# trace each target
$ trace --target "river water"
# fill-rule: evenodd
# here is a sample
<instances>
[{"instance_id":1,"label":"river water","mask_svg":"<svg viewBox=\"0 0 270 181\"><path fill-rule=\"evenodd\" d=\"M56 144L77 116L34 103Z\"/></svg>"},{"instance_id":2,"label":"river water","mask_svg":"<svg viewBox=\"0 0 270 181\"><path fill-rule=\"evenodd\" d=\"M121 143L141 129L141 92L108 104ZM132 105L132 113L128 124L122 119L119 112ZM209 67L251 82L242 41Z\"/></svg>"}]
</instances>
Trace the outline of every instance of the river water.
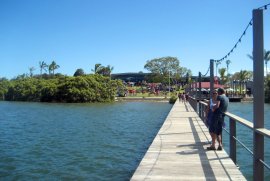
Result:
<instances>
[{"instance_id":1,"label":"river water","mask_svg":"<svg viewBox=\"0 0 270 181\"><path fill-rule=\"evenodd\" d=\"M239 166L241 171L248 180L252 180L253 174L253 158L251 154L247 151L238 143L237 144L237 163ZM230 103L228 110L230 112L247 120L251 122L253 122L253 103ZM242 142L253 152L253 131L238 123L236 125L237 129L236 130L237 138ZM265 161L269 166L270 164L270 141L266 136L264 140L265 144ZM270 104L266 104L264 105L265 113L265 127L270 130ZM228 134L224 131L223 132L223 138L225 150L229 153L229 138ZM265 168L265 180L270 180L270 172L269 170ZM226 129L229 130L229 121L226 117L225 124L226 122Z\"/></svg>"},{"instance_id":2,"label":"river water","mask_svg":"<svg viewBox=\"0 0 270 181\"><path fill-rule=\"evenodd\" d=\"M162 124L171 109L171 105L167 103L151 102L123 102L103 104L57 104L35 103L9 102L0 102L0 180L110 180L129 180ZM252 156L238 144L237 147L237 161L240 169L248 180L252 180ZM231 103L229 107L229 111L252 122L252 103ZM238 124L237 125L237 137L252 150L252 131ZM268 129L270 128L270 105L265 104L265 124ZM268 164L270 163L270 145L269 139L265 139L265 159ZM228 153L228 135L223 134L225 149ZM270 180L270 172L266 170L266 180ZM228 129L228 119L226 128Z\"/></svg>"},{"instance_id":3,"label":"river water","mask_svg":"<svg viewBox=\"0 0 270 181\"><path fill-rule=\"evenodd\" d=\"M171 105L167 103L147 102L130 102L103 104L56 104L5 102L0 102L0 180L105 180L129 180L162 124L171 108Z\"/></svg>"}]
</instances>

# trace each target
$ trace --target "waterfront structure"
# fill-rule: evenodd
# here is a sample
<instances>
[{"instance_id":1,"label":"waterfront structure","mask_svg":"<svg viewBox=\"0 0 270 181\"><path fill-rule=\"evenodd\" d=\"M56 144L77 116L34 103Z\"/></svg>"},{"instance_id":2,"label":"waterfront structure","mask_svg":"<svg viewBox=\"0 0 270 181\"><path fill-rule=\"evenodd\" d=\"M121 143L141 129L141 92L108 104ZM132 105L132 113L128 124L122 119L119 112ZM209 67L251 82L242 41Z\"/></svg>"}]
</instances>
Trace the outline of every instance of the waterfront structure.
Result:
<instances>
[{"instance_id":1,"label":"waterfront structure","mask_svg":"<svg viewBox=\"0 0 270 181\"><path fill-rule=\"evenodd\" d=\"M111 74L111 78L114 79L119 79L126 82L134 82L136 83L140 82L145 81L147 76L151 75L151 73L119 73L117 74Z\"/></svg>"},{"instance_id":2,"label":"waterfront structure","mask_svg":"<svg viewBox=\"0 0 270 181\"><path fill-rule=\"evenodd\" d=\"M208 129L198 115L190 105L189 103L182 103L176 101L165 121L152 143L137 169L131 179L132 181L143 180L197 180L195 181L204 180L246 180L235 164L224 150L220 151L207 151L206 147L208 146L211 139L209 134Z\"/></svg>"}]
</instances>

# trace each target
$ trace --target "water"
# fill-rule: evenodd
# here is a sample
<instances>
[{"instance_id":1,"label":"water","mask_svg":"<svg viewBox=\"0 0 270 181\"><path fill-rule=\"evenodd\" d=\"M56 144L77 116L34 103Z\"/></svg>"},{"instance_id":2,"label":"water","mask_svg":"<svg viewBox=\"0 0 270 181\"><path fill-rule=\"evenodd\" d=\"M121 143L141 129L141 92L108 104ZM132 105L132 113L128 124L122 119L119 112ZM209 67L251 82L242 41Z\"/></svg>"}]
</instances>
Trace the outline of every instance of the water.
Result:
<instances>
[{"instance_id":1,"label":"water","mask_svg":"<svg viewBox=\"0 0 270 181\"><path fill-rule=\"evenodd\" d=\"M0 102L0 180L105 180L129 180L162 124L171 108L171 105L167 103L135 102L130 102L103 104L57 104L35 103Z\"/></svg>"},{"instance_id":2,"label":"water","mask_svg":"<svg viewBox=\"0 0 270 181\"><path fill-rule=\"evenodd\" d=\"M171 107L168 103L134 102L128 102L105 104L57 104L35 103L5 102L0 102L0 180L38 180L42 178L44 180L129 180L166 117ZM248 180L252 180L252 156L238 144L237 147L237 162L242 172ZM252 103L231 103L229 107L230 112L246 119L252 122L252 117L253 107ZM252 131L238 123L237 125L237 137L253 151L253 136ZM265 103L265 127L270 129L270 105ZM268 138L265 138L265 161L270 165L270 143ZM228 153L228 135L223 133L225 149ZM270 180L270 172L265 168L265 180ZM226 121L228 130L228 119Z\"/></svg>"},{"instance_id":3,"label":"water","mask_svg":"<svg viewBox=\"0 0 270 181\"><path fill-rule=\"evenodd\" d=\"M248 180L252 180L253 174L253 158L251 154L247 151L239 144L237 144L237 162L240 167L241 171ZM249 121L253 122L253 103L230 103L228 111ZM236 124L237 128L237 138L242 142L252 151L253 151L253 131L238 123ZM265 137L265 161L269 166L270 164L270 141L269 139ZM265 127L270 130L270 104L265 104ZM229 154L229 142L228 140L229 138L227 133L223 132L223 140L225 149ZM265 168L265 180L270 180L270 171ZM226 120L226 129L229 129L229 123L227 117Z\"/></svg>"}]
</instances>

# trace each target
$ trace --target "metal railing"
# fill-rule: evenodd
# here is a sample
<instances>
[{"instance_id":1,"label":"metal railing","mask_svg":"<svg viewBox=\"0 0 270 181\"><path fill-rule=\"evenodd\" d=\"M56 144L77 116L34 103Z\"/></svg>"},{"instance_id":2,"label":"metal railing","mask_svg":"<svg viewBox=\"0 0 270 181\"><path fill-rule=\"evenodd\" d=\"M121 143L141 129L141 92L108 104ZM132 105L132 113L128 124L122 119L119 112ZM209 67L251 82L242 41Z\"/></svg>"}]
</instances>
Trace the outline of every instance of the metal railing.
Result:
<instances>
[{"instance_id":1,"label":"metal railing","mask_svg":"<svg viewBox=\"0 0 270 181\"><path fill-rule=\"evenodd\" d=\"M263 15L263 9L258 9L252 10L252 19L247 26L252 25L253 29L253 88L254 88L253 93L253 123L239 117L230 113L226 113L226 116L229 117L230 127L230 144L230 155L232 159L236 162L236 122L237 122L252 130L253 130L253 153L250 149L249 152L253 154L253 181L259 181L264 180L264 168L270 168L264 161L264 137L270 138L270 131L264 128L264 68L264 61L263 54L264 50ZM210 59L210 95L212 95L214 90L214 62L219 62L225 59L229 56L231 52L219 60ZM194 86L190 84L186 89L189 95L194 95ZM197 113L197 100L190 99L190 103ZM199 71L199 98L201 101L201 74ZM200 101L199 106L199 114L201 118L204 114ZM197 82L195 85L195 90L197 90ZM266 4L265 9L270 5L270 4Z\"/></svg>"},{"instance_id":2,"label":"metal railing","mask_svg":"<svg viewBox=\"0 0 270 181\"><path fill-rule=\"evenodd\" d=\"M239 123L244 126L248 128L254 132L259 134L264 137L270 138L270 130L263 128L254 128L254 127L253 123L238 116L228 112L227 113L226 111L225 116L229 118L229 131L224 128L222 129L224 130L228 133L230 137L229 140L229 155L235 164L237 164L237 159L236 161L237 154L236 153L237 148L236 144L237 142L249 152L253 157L254 159L254 153L245 145L238 139L237 140L236 127L236 123ZM192 97L188 97L190 98L188 99L190 104L197 113L204 123L206 123L206 119L207 119L206 115L206 111L209 104L205 101L196 101L198 100ZM255 161L259 161L263 166L269 170L270 170L270 166L261 159L257 160L253 159L255 163ZM257 167L253 167L253 173L256 171ZM259 143L264 145L264 141L263 143Z\"/></svg>"}]
</instances>

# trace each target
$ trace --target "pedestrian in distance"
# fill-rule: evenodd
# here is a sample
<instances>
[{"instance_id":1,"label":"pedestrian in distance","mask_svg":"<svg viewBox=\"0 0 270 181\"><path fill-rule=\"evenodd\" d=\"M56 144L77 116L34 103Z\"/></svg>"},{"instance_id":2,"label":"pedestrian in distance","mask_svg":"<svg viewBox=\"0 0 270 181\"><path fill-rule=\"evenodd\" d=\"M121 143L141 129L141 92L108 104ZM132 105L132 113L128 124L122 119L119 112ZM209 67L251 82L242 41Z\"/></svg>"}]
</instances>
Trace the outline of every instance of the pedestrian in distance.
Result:
<instances>
[{"instance_id":1,"label":"pedestrian in distance","mask_svg":"<svg viewBox=\"0 0 270 181\"><path fill-rule=\"evenodd\" d=\"M182 103L185 103L186 101L186 96L185 91L182 95Z\"/></svg>"},{"instance_id":2,"label":"pedestrian in distance","mask_svg":"<svg viewBox=\"0 0 270 181\"><path fill-rule=\"evenodd\" d=\"M181 101L182 97L182 93L179 92L178 95L179 103Z\"/></svg>"}]
</instances>

